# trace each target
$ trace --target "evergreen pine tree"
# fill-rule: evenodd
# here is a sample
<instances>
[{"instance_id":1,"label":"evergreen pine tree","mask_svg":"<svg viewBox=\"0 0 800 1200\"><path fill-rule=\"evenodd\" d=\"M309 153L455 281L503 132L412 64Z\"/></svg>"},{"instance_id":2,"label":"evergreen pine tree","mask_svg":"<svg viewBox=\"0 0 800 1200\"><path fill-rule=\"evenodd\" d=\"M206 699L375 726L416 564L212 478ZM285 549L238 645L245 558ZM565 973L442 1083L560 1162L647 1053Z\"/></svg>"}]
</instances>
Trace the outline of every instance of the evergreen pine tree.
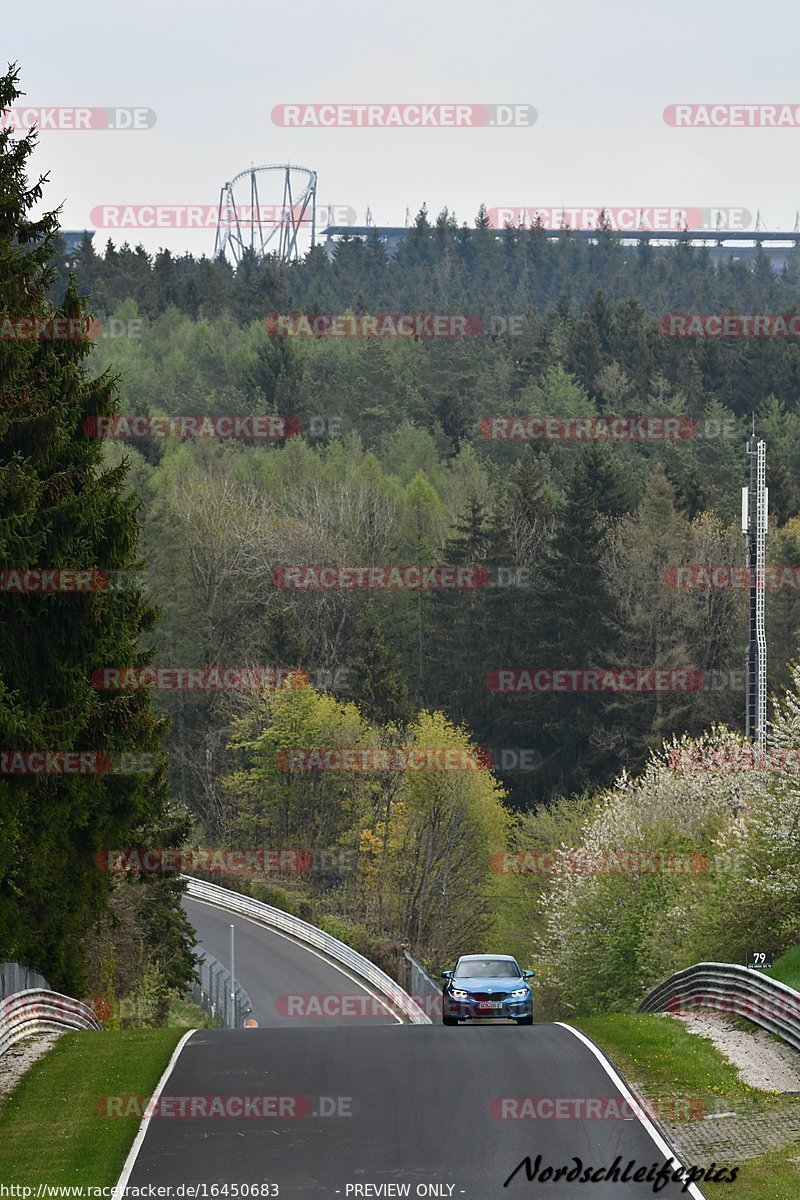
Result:
<instances>
[{"instance_id":1,"label":"evergreen pine tree","mask_svg":"<svg viewBox=\"0 0 800 1200\"><path fill-rule=\"evenodd\" d=\"M618 607L607 581L604 562L609 551L612 520L628 510L627 489L614 457L614 447L591 444L581 453L567 488L566 500L558 520L550 552L544 563L542 595L539 611L539 653L531 668L583 671L632 665L620 662L621 635ZM617 764L602 735L613 708L613 698L577 690L535 696L530 702L532 721L540 733L544 763L541 781L550 793L574 793L609 781Z\"/></svg>"},{"instance_id":2,"label":"evergreen pine tree","mask_svg":"<svg viewBox=\"0 0 800 1200\"><path fill-rule=\"evenodd\" d=\"M364 716L373 724L407 725L414 715L408 686L390 637L388 614L375 598L370 597L356 623L355 634L350 644L349 666L355 674L354 696Z\"/></svg>"},{"instance_id":3,"label":"evergreen pine tree","mask_svg":"<svg viewBox=\"0 0 800 1200\"><path fill-rule=\"evenodd\" d=\"M93 688L92 673L96 668L141 666L147 661L139 647L140 635L151 627L155 613L141 586L65 592L0 591L0 754L6 765L0 773L0 960L15 959L42 971L54 987L73 992L81 988L85 934L104 910L112 878L97 865L97 853L112 848L152 844L170 822L160 741L163 731L146 691L102 692ZM85 312L72 285L55 311L47 300L58 217L52 212L35 221L30 213L42 196L44 180L29 184L25 171L36 140L2 128L0 138L0 323L7 331L23 330L21 322L66 319L77 336L20 335L0 337L0 570L34 569L121 573L130 580L139 569L136 501L125 496L126 465L104 470L102 442L84 431L87 418L117 412L114 382L108 375L91 381L85 363L91 344L84 334ZM84 752L83 766L102 765L104 755L120 767L122 754L146 755L158 765L121 773L16 772L9 752ZM14 68L0 80L0 110L6 110L20 97ZM183 976L192 975L188 942L179 934L184 947ZM167 904L176 923L180 922L179 896Z\"/></svg>"}]
</instances>

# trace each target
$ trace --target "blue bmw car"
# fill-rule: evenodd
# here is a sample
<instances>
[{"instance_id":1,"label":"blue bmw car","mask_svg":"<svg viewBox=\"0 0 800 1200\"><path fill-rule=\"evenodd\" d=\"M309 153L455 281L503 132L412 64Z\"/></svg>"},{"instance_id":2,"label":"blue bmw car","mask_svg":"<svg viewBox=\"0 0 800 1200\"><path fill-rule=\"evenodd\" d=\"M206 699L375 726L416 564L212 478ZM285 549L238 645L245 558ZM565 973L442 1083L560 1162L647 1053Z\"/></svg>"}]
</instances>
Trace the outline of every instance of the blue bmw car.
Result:
<instances>
[{"instance_id":1,"label":"blue bmw car","mask_svg":"<svg viewBox=\"0 0 800 1200\"><path fill-rule=\"evenodd\" d=\"M441 973L446 982L443 991L442 1018L445 1025L458 1025L461 1021L478 1018L515 1020L518 1025L531 1025L533 1021L533 1004L532 989L528 981L535 974L530 971L522 971L514 957L507 955L474 954L460 957L454 970Z\"/></svg>"}]
</instances>

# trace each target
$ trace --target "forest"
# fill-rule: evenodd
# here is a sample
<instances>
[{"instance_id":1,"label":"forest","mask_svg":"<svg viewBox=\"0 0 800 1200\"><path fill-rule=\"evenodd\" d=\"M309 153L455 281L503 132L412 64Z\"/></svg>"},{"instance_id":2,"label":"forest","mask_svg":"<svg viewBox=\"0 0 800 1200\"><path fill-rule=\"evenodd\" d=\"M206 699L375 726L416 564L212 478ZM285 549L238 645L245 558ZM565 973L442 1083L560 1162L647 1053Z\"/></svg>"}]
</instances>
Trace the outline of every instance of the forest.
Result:
<instances>
[{"instance_id":1,"label":"forest","mask_svg":"<svg viewBox=\"0 0 800 1200\"><path fill-rule=\"evenodd\" d=\"M766 439L770 511L767 623L775 740L796 743L800 456L797 341L790 336L670 336L674 314L794 314L800 290L797 255L776 275L767 260L720 263L687 244L626 246L600 229L594 244L523 229L498 238L483 207L469 227L445 211L431 221L424 206L393 258L376 238L348 238L289 263L246 256L240 264L109 243L99 255L88 238L68 257L53 214L36 224L28 214L39 193L20 184L27 140L1 133L12 205L3 236L11 272L3 302L5 374L0 482L9 513L0 534L7 567L81 569L112 583L89 595L30 598L6 588L0 707L7 745L108 746L139 757L139 772L95 781L0 777L4 808L5 952L52 972L54 981L124 994L145 972L151 994L177 987L191 975L191 944L174 879L97 868L114 850L249 851L303 868L212 876L313 920L396 972L406 947L436 970L464 945L495 937L541 968L542 998L554 1011L624 1008L669 967L735 954L760 931L777 950L796 941L796 789L787 771L726 774L719 755L743 744L747 582L739 514L751 434ZM623 851L704 865L684 871L571 870ZM37 863L41 931L28 931L18 896ZM70 882L53 914L45 899L68 865ZM36 342L13 335L21 318L39 323ZM86 333L67 341L51 333L59 321Z\"/></svg>"},{"instance_id":2,"label":"forest","mask_svg":"<svg viewBox=\"0 0 800 1200\"><path fill-rule=\"evenodd\" d=\"M162 609L153 637L157 663L275 669L288 690L163 691L155 701L167 717L171 789L192 817L197 845L306 847L340 867L288 878L228 881L318 920L397 971L400 945L410 945L435 966L466 941L498 930L526 955L547 954L542 988L556 1011L580 988L583 1005L626 1004L663 969L664 927L642 915L660 907L688 933L673 948L675 968L702 954L705 938L738 954L722 912L738 877L730 867L663 878L608 875L516 871L514 853L565 854L598 838L613 849L682 848L707 865L731 830L730 777L708 774L698 817L699 776L671 771L665 745L742 736L747 589L739 511L751 432L766 439L770 504L768 623L770 691L792 690L798 631L798 349L792 338L669 338L665 312L793 313L798 299L797 263L775 276L763 257L753 269L734 262L715 267L706 253L684 245L662 249L544 239L534 229L500 242L479 215L468 230L444 213L432 224L423 209L397 257L388 259L377 240L342 240L329 261L319 248L295 265L245 260L234 275L224 262L109 247L100 259L85 241L75 269L99 316L136 335L97 339L92 369L120 372L122 412L152 418L270 414L285 419L286 437L124 437L106 442L109 462L131 462L130 484L140 497L147 584ZM375 768L375 754L422 748L474 753L478 770L414 772ZM581 933L599 937L594 907L621 913L608 932L609 995L585 971ZM772 902L742 893L748 924L789 945L791 919L774 928ZM417 586L422 569L468 568L465 587ZM349 752L352 769L308 769L308 750ZM605 812L635 803L653 818L610 822ZM611 682L605 690L558 685L594 673ZM418 317L448 313L437 337ZM402 313L417 317L414 335L399 334ZM625 672L645 678L641 691L625 689Z\"/></svg>"}]
</instances>

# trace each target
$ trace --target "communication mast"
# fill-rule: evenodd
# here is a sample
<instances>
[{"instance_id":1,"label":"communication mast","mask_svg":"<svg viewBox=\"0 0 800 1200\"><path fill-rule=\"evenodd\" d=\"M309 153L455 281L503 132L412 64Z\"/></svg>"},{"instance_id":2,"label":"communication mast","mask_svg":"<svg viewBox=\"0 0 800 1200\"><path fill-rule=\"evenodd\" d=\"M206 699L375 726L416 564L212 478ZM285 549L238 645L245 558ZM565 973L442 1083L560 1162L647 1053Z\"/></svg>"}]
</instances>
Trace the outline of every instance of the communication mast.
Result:
<instances>
[{"instance_id":1,"label":"communication mast","mask_svg":"<svg viewBox=\"0 0 800 1200\"><path fill-rule=\"evenodd\" d=\"M765 611L765 545L768 517L768 490L765 485L765 441L756 438L755 432L746 445L750 463L750 486L742 489L742 530L747 540L747 557L750 587L749 596L749 639L746 652L746 733L762 751L766 746L766 670L767 658L764 615Z\"/></svg>"}]
</instances>

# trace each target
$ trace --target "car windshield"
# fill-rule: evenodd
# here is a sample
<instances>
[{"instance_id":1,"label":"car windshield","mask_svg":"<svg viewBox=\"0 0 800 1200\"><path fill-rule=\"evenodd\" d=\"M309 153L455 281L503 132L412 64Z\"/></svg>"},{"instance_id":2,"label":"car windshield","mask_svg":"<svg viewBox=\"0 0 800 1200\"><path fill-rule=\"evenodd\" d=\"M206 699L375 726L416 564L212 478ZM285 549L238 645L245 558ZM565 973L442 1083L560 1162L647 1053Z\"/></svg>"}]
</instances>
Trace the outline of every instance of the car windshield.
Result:
<instances>
[{"instance_id":1,"label":"car windshield","mask_svg":"<svg viewBox=\"0 0 800 1200\"><path fill-rule=\"evenodd\" d=\"M478 959L461 959L457 965L454 976L455 979L478 978L519 978L521 973L517 965L513 960L494 958L480 958Z\"/></svg>"}]
</instances>

